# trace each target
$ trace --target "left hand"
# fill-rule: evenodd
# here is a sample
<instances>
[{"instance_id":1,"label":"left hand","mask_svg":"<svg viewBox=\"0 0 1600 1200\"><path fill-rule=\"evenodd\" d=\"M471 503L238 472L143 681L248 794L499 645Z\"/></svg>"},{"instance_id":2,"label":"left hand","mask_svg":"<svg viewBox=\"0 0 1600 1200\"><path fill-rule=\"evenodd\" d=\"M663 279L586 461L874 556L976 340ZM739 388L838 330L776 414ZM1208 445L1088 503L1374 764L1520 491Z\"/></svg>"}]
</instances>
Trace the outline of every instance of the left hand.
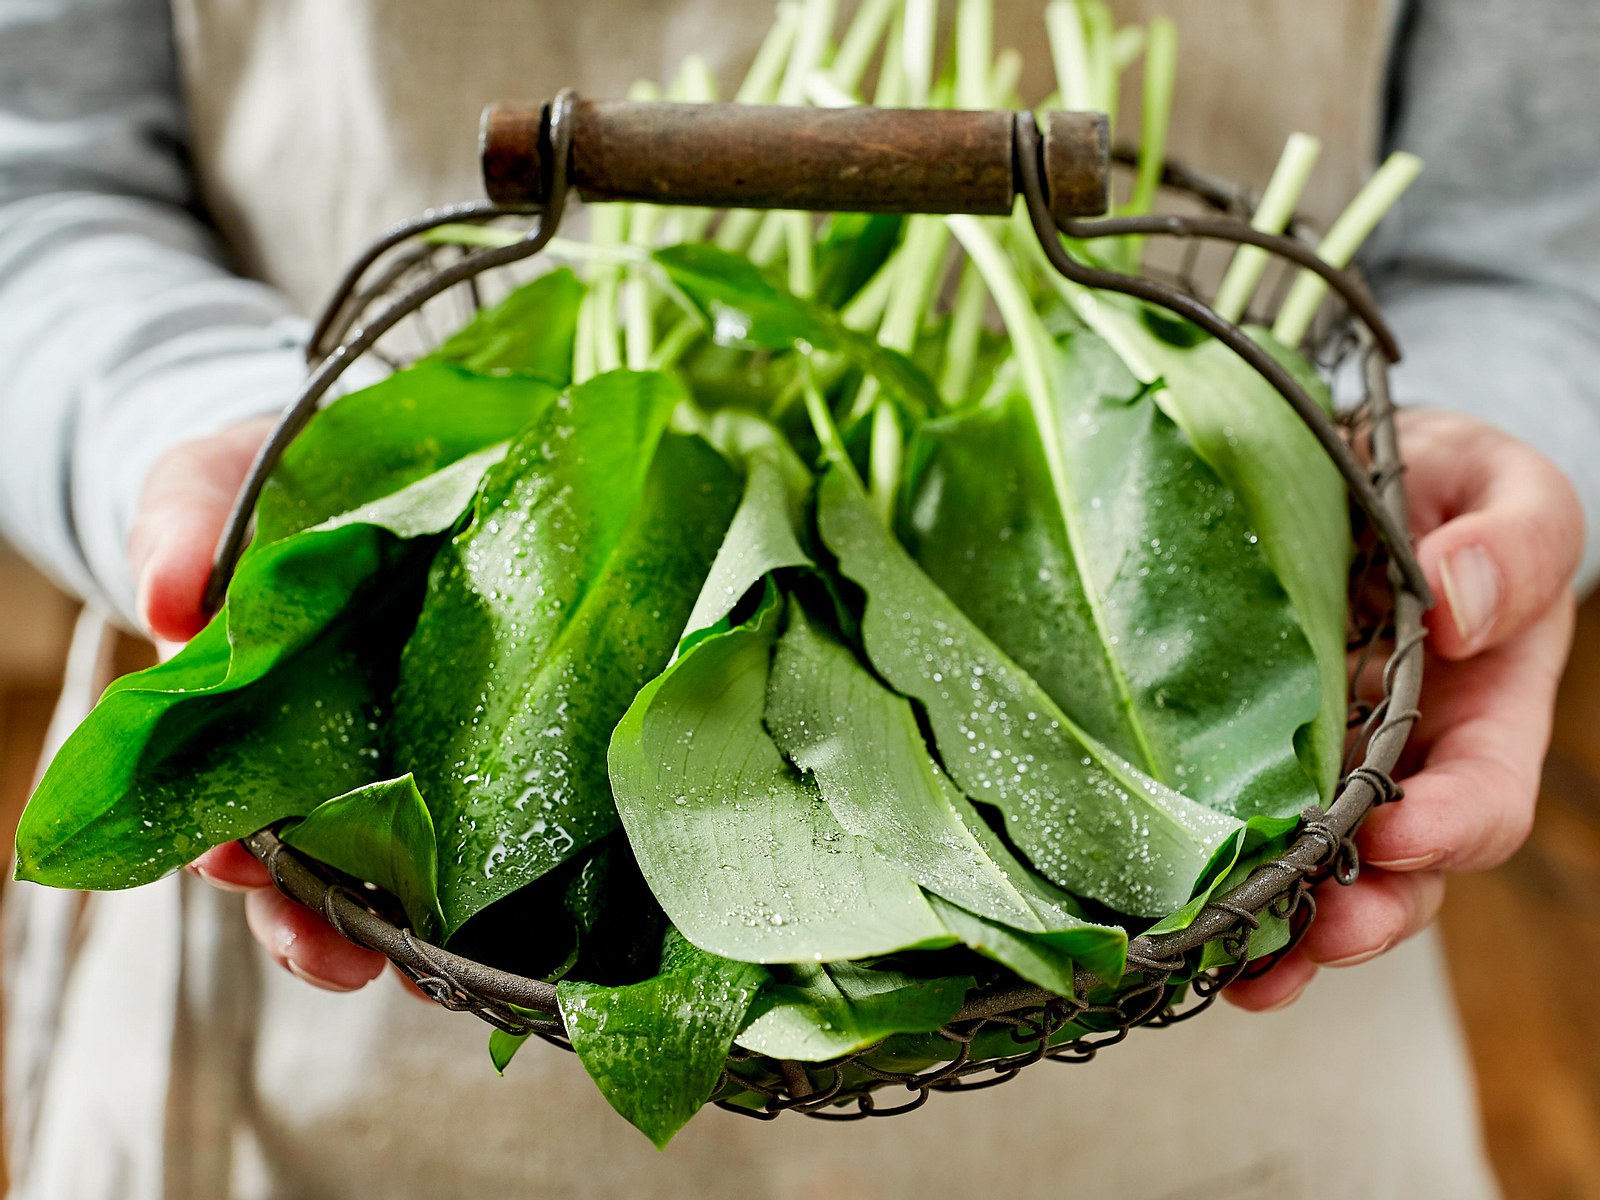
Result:
<instances>
[{"instance_id":1,"label":"left hand","mask_svg":"<svg viewBox=\"0 0 1600 1200\"><path fill-rule=\"evenodd\" d=\"M1231 986L1223 995L1244 1009L1263 1011L1286 1007L1303 992L1320 967L1345 967L1369 961L1425 928L1441 909L1447 872L1496 867L1519 848L1531 830L1544 756L1549 744L1557 687L1571 646L1575 604L1570 582L1582 555L1584 524L1578 497L1560 469L1532 448L1477 420L1446 412L1419 410L1401 414L1400 430L1416 551L1438 602L1427 618L1428 636L1420 721L1414 729L1397 776L1406 798L1372 813L1357 836L1363 867L1356 885L1318 887L1318 915L1299 947L1263 976Z\"/></svg>"}]
</instances>

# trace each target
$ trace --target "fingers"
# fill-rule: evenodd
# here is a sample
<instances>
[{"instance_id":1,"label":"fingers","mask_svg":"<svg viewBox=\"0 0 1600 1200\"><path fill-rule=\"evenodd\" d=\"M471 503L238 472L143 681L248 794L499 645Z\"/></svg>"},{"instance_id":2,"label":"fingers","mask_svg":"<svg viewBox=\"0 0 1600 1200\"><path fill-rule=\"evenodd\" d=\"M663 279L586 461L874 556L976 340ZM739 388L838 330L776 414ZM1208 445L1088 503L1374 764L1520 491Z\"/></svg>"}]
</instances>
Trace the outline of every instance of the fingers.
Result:
<instances>
[{"instance_id":1,"label":"fingers","mask_svg":"<svg viewBox=\"0 0 1600 1200\"><path fill-rule=\"evenodd\" d=\"M1269 971L1259 977L1241 980L1229 986L1223 993L1223 998L1237 1007L1252 1012L1270 1012L1289 1007L1303 994L1317 972L1317 966L1298 949L1286 956Z\"/></svg>"},{"instance_id":2,"label":"fingers","mask_svg":"<svg viewBox=\"0 0 1600 1200\"><path fill-rule=\"evenodd\" d=\"M1235 983L1224 992L1224 998L1247 1011L1264 1012L1288 1007L1302 995L1320 967L1340 968L1359 965L1375 959L1426 928L1437 917L1446 890L1443 875L1432 871L1398 875L1369 869L1352 887L1324 886L1317 890L1317 915L1298 947L1264 975Z\"/></svg>"},{"instance_id":3,"label":"fingers","mask_svg":"<svg viewBox=\"0 0 1600 1200\"><path fill-rule=\"evenodd\" d=\"M1420 772L1404 780L1405 800L1374 810L1356 838L1366 864L1394 871L1487 869L1506 860L1526 839L1533 820L1543 760L1549 743L1555 696L1572 637L1574 607L1569 595L1524 633L1496 649L1464 663L1432 664L1415 741L1424 753Z\"/></svg>"},{"instance_id":4,"label":"fingers","mask_svg":"<svg viewBox=\"0 0 1600 1200\"><path fill-rule=\"evenodd\" d=\"M205 881L225 891L244 892L271 886L271 879L264 865L239 842L228 842L204 853L190 865L189 869Z\"/></svg>"},{"instance_id":5,"label":"fingers","mask_svg":"<svg viewBox=\"0 0 1600 1200\"><path fill-rule=\"evenodd\" d=\"M180 445L161 457L151 469L130 533L129 554L138 594L138 614L154 637L169 641L186 641L201 630L209 617L202 609L202 597L214 552L239 487L272 422L263 420L240 425L218 434Z\"/></svg>"},{"instance_id":6,"label":"fingers","mask_svg":"<svg viewBox=\"0 0 1600 1200\"><path fill-rule=\"evenodd\" d=\"M246 900L246 918L253 936L279 964L304 981L327 991L356 991L379 976L388 962L382 955L347 942L320 915L271 889L251 891Z\"/></svg>"},{"instance_id":7,"label":"fingers","mask_svg":"<svg viewBox=\"0 0 1600 1200\"><path fill-rule=\"evenodd\" d=\"M1408 467L1407 482L1417 524L1425 532L1416 549L1439 603L1428 619L1431 649L1447 659L1462 659L1513 638L1551 607L1568 587L1581 557L1584 534L1582 510L1573 487L1559 468L1532 448L1487 425L1449 413L1409 413L1401 429Z\"/></svg>"},{"instance_id":8,"label":"fingers","mask_svg":"<svg viewBox=\"0 0 1600 1200\"><path fill-rule=\"evenodd\" d=\"M253 936L277 963L305 981L325 990L350 991L358 989L379 975L388 961L381 955L350 943L318 914L275 891L265 867L239 843L233 842L209 850L189 866L197 876L221 890L246 893L246 920Z\"/></svg>"}]
</instances>

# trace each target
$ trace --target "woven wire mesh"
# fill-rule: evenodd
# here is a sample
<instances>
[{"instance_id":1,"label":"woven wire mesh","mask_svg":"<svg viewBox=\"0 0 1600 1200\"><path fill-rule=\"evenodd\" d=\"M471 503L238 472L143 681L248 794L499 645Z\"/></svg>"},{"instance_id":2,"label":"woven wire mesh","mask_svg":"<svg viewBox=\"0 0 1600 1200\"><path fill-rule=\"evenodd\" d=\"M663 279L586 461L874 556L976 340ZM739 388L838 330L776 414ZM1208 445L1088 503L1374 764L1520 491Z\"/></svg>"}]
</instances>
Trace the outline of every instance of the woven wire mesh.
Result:
<instances>
[{"instance_id":1,"label":"woven wire mesh","mask_svg":"<svg viewBox=\"0 0 1600 1200\"><path fill-rule=\"evenodd\" d=\"M1258 867L1242 885L1212 900L1190 926L1178 932L1130 941L1127 976L1114 987L1080 970L1074 996L1058 996L1014 979L971 996L955 1021L913 1043L884 1044L820 1064L777 1061L735 1047L712 1099L723 1108L762 1120L793 1110L818 1119L853 1120L912 1111L936 1092L972 1091L1006 1082L1035 1062L1086 1062L1139 1027L1172 1025L1204 1012L1230 982L1263 972L1296 946L1316 914L1315 887L1353 884L1360 870L1353 834L1372 807L1401 797L1392 775L1416 715L1421 679L1424 598L1407 584L1364 511L1351 504L1356 557L1351 570L1349 732L1343 775L1329 809L1307 808L1284 853ZM429 239L428 231L444 223L496 224L525 230L522 246L549 239L560 212L511 212L485 203L435 211L392 230L352 267L309 347L314 379L366 353L396 368L428 350L519 281L511 253L488 271L469 270L478 251ZM508 974L416 939L386 897L289 849L268 829L245 840L286 894L321 911L346 938L386 954L419 988L448 1010L471 1012L499 1029L569 1048L550 983ZM1406 528L1402 472L1388 387L1388 359L1378 337L1335 295L1324 306L1308 346L1324 375L1344 381L1351 398L1338 419L1345 440L1356 449L1391 520ZM1198 299L1209 294L1233 247L1190 239L1147 254L1144 273ZM1204 211L1248 221L1256 200L1246 189L1173 165L1164 176L1165 205L1175 211ZM1298 269L1278 259L1269 269L1250 319L1264 323L1280 303ZM1268 954L1252 954L1252 938L1268 918L1287 925L1287 940ZM280 450L303 425L309 410L295 423L286 416ZM1308 240L1311 227L1297 220L1289 233Z\"/></svg>"}]
</instances>

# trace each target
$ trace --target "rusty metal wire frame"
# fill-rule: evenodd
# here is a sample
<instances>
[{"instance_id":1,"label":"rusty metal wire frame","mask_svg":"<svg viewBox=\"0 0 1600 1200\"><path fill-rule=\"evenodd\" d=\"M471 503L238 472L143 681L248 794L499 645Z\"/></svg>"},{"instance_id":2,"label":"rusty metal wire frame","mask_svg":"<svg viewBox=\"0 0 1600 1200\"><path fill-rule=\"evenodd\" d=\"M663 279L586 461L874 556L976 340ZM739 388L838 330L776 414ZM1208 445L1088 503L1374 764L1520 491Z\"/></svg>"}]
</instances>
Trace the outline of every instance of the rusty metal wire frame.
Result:
<instances>
[{"instance_id":1,"label":"rusty metal wire frame","mask_svg":"<svg viewBox=\"0 0 1600 1200\"><path fill-rule=\"evenodd\" d=\"M1409 549L1403 473L1387 376L1398 349L1354 274L1322 270L1345 311L1322 342L1325 369L1357 363L1363 380L1363 402L1335 428L1319 410L1309 414L1282 383L1263 370L1318 435L1349 480L1360 556L1352 574L1353 616L1349 755L1336 797L1327 810L1309 807L1286 850L1211 904L1183 931L1131 939L1124 986L1109 995L1106 983L1080 970L1072 998L1015 983L976 994L934 1039L916 1069L886 1070L872 1048L828 1063L776 1062L735 1047L713 1099L724 1109L765 1120L791 1110L820 1119L853 1120L912 1111L935 1092L971 1091L1004 1082L1035 1062L1085 1062L1141 1025L1162 1026L1191 1018L1209 1007L1231 981L1263 971L1295 945L1315 914L1314 885L1326 879L1350 885L1360 872L1353 834L1374 806L1401 798L1392 775L1418 712L1427 589ZM476 276L539 252L554 233L566 195L562 167L569 147L559 98L547 128L552 174L548 206L534 211L477 204L440 209L390 231L350 269L317 328L311 378L260 454L217 555L210 595L219 601L248 533L248 519L266 476L342 371L421 305L459 285L477 305ZM428 944L387 918L371 892L304 857L265 829L244 840L285 894L319 911L349 940L381 952L442 1007L471 1013L500 1029L568 1047L552 984L500 971ZM1174 278L1121 276L1076 263L1061 246L1058 229L1077 239L1131 234L1207 238L1262 246L1301 266L1308 263L1302 242L1261 236L1248 228L1251 194L1226 182L1172 165L1164 185L1228 217L1061 222L1049 214L1033 163L1030 116L1019 113L1019 184L1048 257L1070 279L1139 296L1198 322L1258 366L1249 337L1199 300L1187 269ZM419 235L442 223L532 216L529 232L511 246L474 252L413 245ZM1289 923L1289 943L1268 956L1251 958L1251 939L1266 914ZM1200 970L1201 953L1212 945L1222 950L1223 965Z\"/></svg>"}]
</instances>

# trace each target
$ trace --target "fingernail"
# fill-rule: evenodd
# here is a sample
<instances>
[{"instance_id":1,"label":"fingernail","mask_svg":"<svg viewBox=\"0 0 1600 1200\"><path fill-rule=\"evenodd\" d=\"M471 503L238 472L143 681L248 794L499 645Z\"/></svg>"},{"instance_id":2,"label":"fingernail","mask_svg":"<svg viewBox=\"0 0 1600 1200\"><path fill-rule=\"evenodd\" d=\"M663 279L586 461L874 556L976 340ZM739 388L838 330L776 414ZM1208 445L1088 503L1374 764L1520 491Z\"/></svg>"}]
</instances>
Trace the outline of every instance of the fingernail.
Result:
<instances>
[{"instance_id":1,"label":"fingernail","mask_svg":"<svg viewBox=\"0 0 1600 1200\"><path fill-rule=\"evenodd\" d=\"M201 879L209 885L225 892L240 893L247 893L256 889L221 879L204 868L196 864L191 864L190 869Z\"/></svg>"},{"instance_id":2,"label":"fingernail","mask_svg":"<svg viewBox=\"0 0 1600 1200\"><path fill-rule=\"evenodd\" d=\"M319 978L307 971L292 959L285 959L285 965L291 974L303 981L322 990L344 993L359 990L358 987L353 987Z\"/></svg>"},{"instance_id":3,"label":"fingernail","mask_svg":"<svg viewBox=\"0 0 1600 1200\"><path fill-rule=\"evenodd\" d=\"M1442 584L1459 634L1466 643L1473 646L1487 633L1495 618L1502 591L1499 570L1486 550L1479 546L1469 546L1454 552L1441 562Z\"/></svg>"},{"instance_id":4,"label":"fingernail","mask_svg":"<svg viewBox=\"0 0 1600 1200\"><path fill-rule=\"evenodd\" d=\"M1362 952L1339 959L1325 961L1321 965L1332 968L1339 968L1356 966L1373 960L1388 952L1394 944L1394 940L1391 938L1375 949Z\"/></svg>"},{"instance_id":5,"label":"fingernail","mask_svg":"<svg viewBox=\"0 0 1600 1200\"><path fill-rule=\"evenodd\" d=\"M1255 1011L1262 1013L1269 1013L1284 1010L1298 1001L1310 985L1311 980L1309 976L1300 986L1279 1000Z\"/></svg>"},{"instance_id":6,"label":"fingernail","mask_svg":"<svg viewBox=\"0 0 1600 1200\"><path fill-rule=\"evenodd\" d=\"M1419 856L1387 860L1381 860L1369 857L1366 860L1366 865L1377 869L1391 871L1414 871L1434 865L1443 859L1445 851L1436 850Z\"/></svg>"}]
</instances>

